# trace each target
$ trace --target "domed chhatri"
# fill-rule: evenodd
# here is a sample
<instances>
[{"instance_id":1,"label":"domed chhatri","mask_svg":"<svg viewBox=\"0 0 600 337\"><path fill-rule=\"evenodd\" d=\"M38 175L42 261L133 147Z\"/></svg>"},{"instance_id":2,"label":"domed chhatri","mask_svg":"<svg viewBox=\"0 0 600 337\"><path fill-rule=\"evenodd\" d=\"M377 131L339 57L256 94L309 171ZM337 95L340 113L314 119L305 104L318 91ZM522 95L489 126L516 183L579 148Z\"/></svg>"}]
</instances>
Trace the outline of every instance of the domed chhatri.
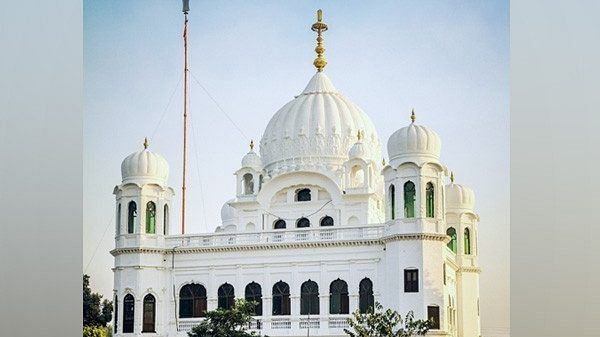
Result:
<instances>
[{"instance_id":1,"label":"domed chhatri","mask_svg":"<svg viewBox=\"0 0 600 337\"><path fill-rule=\"evenodd\" d=\"M165 185L167 181L169 172L169 167L167 161L159 154L152 152L148 149L149 145L147 139L145 139L143 150L132 153L123 160L121 167L122 180L124 184L129 182L140 183L157 183L161 185Z\"/></svg>"},{"instance_id":2,"label":"domed chhatri","mask_svg":"<svg viewBox=\"0 0 600 337\"><path fill-rule=\"evenodd\" d=\"M327 167L329 171L335 170L340 167L347 158L348 152L355 142L358 130L362 130L366 158L379 161L381 157L380 145L377 132L372 122L362 109L338 92L328 77L322 72L317 72L311 79L302 93L286 104L272 117L265 130L260 143L260 151L265 170L271 175L292 171L297 171L309 167Z\"/></svg>"},{"instance_id":3,"label":"domed chhatri","mask_svg":"<svg viewBox=\"0 0 600 337\"><path fill-rule=\"evenodd\" d=\"M388 141L387 146L390 164L393 166L397 163L412 161L419 165L426 161L438 162L440 157L441 147L441 143L439 135L433 130L425 126L415 124L416 117L413 110L411 116L412 121L409 125L398 130L391 135Z\"/></svg>"},{"instance_id":4,"label":"domed chhatri","mask_svg":"<svg viewBox=\"0 0 600 337\"><path fill-rule=\"evenodd\" d=\"M251 141L250 146L250 151L243 157L242 162L242 167L248 167L253 168L257 170L261 170L262 168L262 162L260 158L254 151L254 143L255 142Z\"/></svg>"},{"instance_id":5,"label":"domed chhatri","mask_svg":"<svg viewBox=\"0 0 600 337\"><path fill-rule=\"evenodd\" d=\"M475 196L474 191L470 188L466 186L454 183L454 175L452 172L451 177L451 183L446 186L446 206L448 210L469 210L473 212L475 204Z\"/></svg>"},{"instance_id":6,"label":"domed chhatri","mask_svg":"<svg viewBox=\"0 0 600 337\"><path fill-rule=\"evenodd\" d=\"M357 140L355 144L353 145L349 151L348 155L350 159L357 158L364 158L366 154L366 153L363 142L362 141L362 132L359 130L357 134Z\"/></svg>"}]
</instances>

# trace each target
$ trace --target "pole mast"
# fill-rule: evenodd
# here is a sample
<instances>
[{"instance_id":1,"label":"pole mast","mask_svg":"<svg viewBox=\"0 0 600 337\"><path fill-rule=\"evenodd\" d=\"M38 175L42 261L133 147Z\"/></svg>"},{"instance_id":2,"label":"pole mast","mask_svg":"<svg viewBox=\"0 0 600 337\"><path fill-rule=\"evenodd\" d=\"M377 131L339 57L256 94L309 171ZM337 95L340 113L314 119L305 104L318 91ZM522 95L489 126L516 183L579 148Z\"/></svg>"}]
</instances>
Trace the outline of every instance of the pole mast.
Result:
<instances>
[{"instance_id":1,"label":"pole mast","mask_svg":"<svg viewBox=\"0 0 600 337\"><path fill-rule=\"evenodd\" d=\"M184 50L184 79L183 108L183 161L182 184L182 196L181 219L181 230L182 234L185 234L185 219L186 211L185 213L186 201L186 177L187 155L187 122L188 92L188 49L187 30L189 6L189 0L183 0L184 26L183 38Z\"/></svg>"}]
</instances>

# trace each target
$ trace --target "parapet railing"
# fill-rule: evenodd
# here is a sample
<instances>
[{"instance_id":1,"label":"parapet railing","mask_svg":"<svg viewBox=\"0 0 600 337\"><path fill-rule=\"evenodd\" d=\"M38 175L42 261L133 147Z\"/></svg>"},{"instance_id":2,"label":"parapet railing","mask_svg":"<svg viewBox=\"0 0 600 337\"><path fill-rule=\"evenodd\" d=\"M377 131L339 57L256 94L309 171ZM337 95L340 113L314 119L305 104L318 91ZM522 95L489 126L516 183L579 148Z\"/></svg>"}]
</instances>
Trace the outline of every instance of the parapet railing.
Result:
<instances>
[{"instance_id":1,"label":"parapet railing","mask_svg":"<svg viewBox=\"0 0 600 337\"><path fill-rule=\"evenodd\" d=\"M268 244L273 243L292 243L326 241L351 240L359 240L378 239L384 236L385 230L385 224L371 224L373 225L307 228L295 229L286 229L258 232L233 232L186 235L179 235L169 236L165 238L165 243L167 248L180 247L217 247L239 245Z\"/></svg>"}]
</instances>

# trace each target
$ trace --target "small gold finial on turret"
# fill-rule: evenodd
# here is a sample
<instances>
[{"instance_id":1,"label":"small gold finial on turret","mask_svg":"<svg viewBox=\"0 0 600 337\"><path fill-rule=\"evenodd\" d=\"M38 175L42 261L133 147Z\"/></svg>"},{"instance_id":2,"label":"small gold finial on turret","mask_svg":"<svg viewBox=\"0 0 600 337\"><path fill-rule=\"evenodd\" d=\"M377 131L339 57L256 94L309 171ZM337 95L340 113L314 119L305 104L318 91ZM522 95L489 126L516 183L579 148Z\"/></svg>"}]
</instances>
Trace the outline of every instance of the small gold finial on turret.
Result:
<instances>
[{"instance_id":1,"label":"small gold finial on turret","mask_svg":"<svg viewBox=\"0 0 600 337\"><path fill-rule=\"evenodd\" d=\"M145 150L146 149L149 147L149 143L147 137L145 137L143 145Z\"/></svg>"},{"instance_id":2,"label":"small gold finial on turret","mask_svg":"<svg viewBox=\"0 0 600 337\"><path fill-rule=\"evenodd\" d=\"M358 129L357 136L358 141L362 140L362 137L363 135L361 130L359 130Z\"/></svg>"},{"instance_id":3,"label":"small gold finial on turret","mask_svg":"<svg viewBox=\"0 0 600 337\"><path fill-rule=\"evenodd\" d=\"M454 176L453 172L451 172L451 176L450 177L451 183L454 183Z\"/></svg>"},{"instance_id":4,"label":"small gold finial on turret","mask_svg":"<svg viewBox=\"0 0 600 337\"><path fill-rule=\"evenodd\" d=\"M314 61L313 64L317 69L318 72L321 72L327 64L324 54L325 49L323 45L323 39L321 35L323 31L324 32L328 30L328 26L322 20L322 11L320 8L317 12L317 22L314 23L311 28L313 31L317 32L317 45L314 51L317 53L317 57Z\"/></svg>"},{"instance_id":5,"label":"small gold finial on turret","mask_svg":"<svg viewBox=\"0 0 600 337\"><path fill-rule=\"evenodd\" d=\"M411 118L410 116L412 123L414 123L416 119L415 111L414 113L414 109L413 107L411 114Z\"/></svg>"},{"instance_id":6,"label":"small gold finial on turret","mask_svg":"<svg viewBox=\"0 0 600 337\"><path fill-rule=\"evenodd\" d=\"M382 166L386 167L384 166L386 166L386 162L385 158L382 158Z\"/></svg>"},{"instance_id":7,"label":"small gold finial on turret","mask_svg":"<svg viewBox=\"0 0 600 337\"><path fill-rule=\"evenodd\" d=\"M254 145L254 144L253 140L252 139L250 143L249 147L250 145L250 150L253 151Z\"/></svg>"}]
</instances>

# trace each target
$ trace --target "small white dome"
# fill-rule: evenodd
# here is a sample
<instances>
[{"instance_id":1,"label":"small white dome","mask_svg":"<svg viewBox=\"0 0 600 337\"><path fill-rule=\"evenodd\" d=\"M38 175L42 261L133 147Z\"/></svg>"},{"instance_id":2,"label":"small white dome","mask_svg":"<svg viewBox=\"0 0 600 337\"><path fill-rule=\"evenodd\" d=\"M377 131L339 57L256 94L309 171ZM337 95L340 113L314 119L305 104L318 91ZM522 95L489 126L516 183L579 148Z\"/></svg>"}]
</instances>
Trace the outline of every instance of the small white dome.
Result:
<instances>
[{"instance_id":1,"label":"small white dome","mask_svg":"<svg viewBox=\"0 0 600 337\"><path fill-rule=\"evenodd\" d=\"M221 221L223 225L231 224L235 218L235 208L234 208L228 203L234 200L232 199L223 204L223 205L221 209Z\"/></svg>"},{"instance_id":2,"label":"small white dome","mask_svg":"<svg viewBox=\"0 0 600 337\"><path fill-rule=\"evenodd\" d=\"M438 161L440 156L441 148L441 141L439 135L434 131L426 126L416 125L413 120L411 124L396 131L389 138L387 146L390 163L394 165L410 161L420 164L424 161Z\"/></svg>"},{"instance_id":3,"label":"small white dome","mask_svg":"<svg viewBox=\"0 0 600 337\"><path fill-rule=\"evenodd\" d=\"M465 186L458 184L452 183L447 185L446 186L446 208L449 210L469 210L473 211L475 203L475 195L472 189Z\"/></svg>"},{"instance_id":4,"label":"small white dome","mask_svg":"<svg viewBox=\"0 0 600 337\"><path fill-rule=\"evenodd\" d=\"M366 150L362 141L363 140L358 140L351 148L349 151L348 155L350 159L359 158L364 158L366 154Z\"/></svg>"},{"instance_id":5,"label":"small white dome","mask_svg":"<svg viewBox=\"0 0 600 337\"><path fill-rule=\"evenodd\" d=\"M284 172L319 169L334 171L341 167L348 158L348 152L356 140L357 130L363 132L364 158L378 161L381 157L381 149L376 129L367 114L359 107L337 91L327 76L322 72L317 72L311 79L302 93L286 104L272 117L265 130L260 143L260 151L262 162L267 173L274 176Z\"/></svg>"},{"instance_id":6,"label":"small white dome","mask_svg":"<svg viewBox=\"0 0 600 337\"><path fill-rule=\"evenodd\" d=\"M121 170L123 183L131 182L148 183L157 183L161 185L166 184L169 172L169 167L167 161L162 156L147 149L147 143L145 143L145 148L142 150L131 154L124 159L121 165Z\"/></svg>"},{"instance_id":7,"label":"small white dome","mask_svg":"<svg viewBox=\"0 0 600 337\"><path fill-rule=\"evenodd\" d=\"M249 167L259 171L262 169L262 162L260 157L252 150L249 152L243 157L242 162L242 167Z\"/></svg>"}]
</instances>

